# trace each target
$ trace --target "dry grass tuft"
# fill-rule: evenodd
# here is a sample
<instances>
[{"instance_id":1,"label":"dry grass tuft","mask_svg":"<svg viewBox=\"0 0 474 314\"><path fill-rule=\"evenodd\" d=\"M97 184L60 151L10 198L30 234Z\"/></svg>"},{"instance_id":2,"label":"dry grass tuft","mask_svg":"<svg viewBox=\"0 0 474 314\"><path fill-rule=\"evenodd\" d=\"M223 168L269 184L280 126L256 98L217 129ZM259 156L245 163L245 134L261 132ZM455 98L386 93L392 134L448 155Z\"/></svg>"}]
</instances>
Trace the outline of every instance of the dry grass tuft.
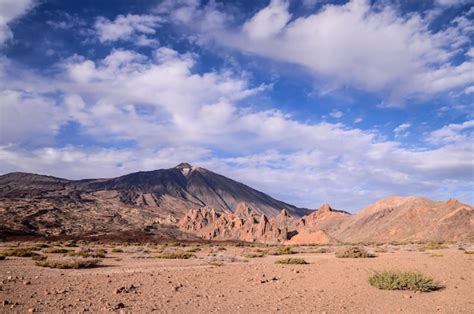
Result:
<instances>
[{"instance_id":1,"label":"dry grass tuft","mask_svg":"<svg viewBox=\"0 0 474 314\"><path fill-rule=\"evenodd\" d=\"M363 248L355 246L347 248L346 248L340 251L336 252L336 257L341 258L372 258L377 256L375 255L370 253Z\"/></svg>"},{"instance_id":2,"label":"dry grass tuft","mask_svg":"<svg viewBox=\"0 0 474 314\"><path fill-rule=\"evenodd\" d=\"M196 257L196 255L188 252L174 252L172 253L167 253L157 256L157 258L166 259L188 259Z\"/></svg>"},{"instance_id":3,"label":"dry grass tuft","mask_svg":"<svg viewBox=\"0 0 474 314\"><path fill-rule=\"evenodd\" d=\"M42 261L36 261L35 265L37 266L50 268L65 269L72 269L91 268L96 267L100 264L100 260L96 259L81 259L79 260L74 260L54 261L50 261L46 260Z\"/></svg>"},{"instance_id":4,"label":"dry grass tuft","mask_svg":"<svg viewBox=\"0 0 474 314\"><path fill-rule=\"evenodd\" d=\"M291 247L285 246L281 246L283 247L278 247L277 249L272 252L271 251L271 255L287 255L294 254L294 253Z\"/></svg>"},{"instance_id":5,"label":"dry grass tuft","mask_svg":"<svg viewBox=\"0 0 474 314\"><path fill-rule=\"evenodd\" d=\"M299 264L297 265L309 264L302 258L285 258L287 259L282 259L275 261L275 264L287 264L294 265Z\"/></svg>"},{"instance_id":6,"label":"dry grass tuft","mask_svg":"<svg viewBox=\"0 0 474 314\"><path fill-rule=\"evenodd\" d=\"M10 250L6 251L1 253L6 256L23 257L30 257L34 256L39 255L38 253L34 252L34 249L30 248L19 248Z\"/></svg>"}]
</instances>

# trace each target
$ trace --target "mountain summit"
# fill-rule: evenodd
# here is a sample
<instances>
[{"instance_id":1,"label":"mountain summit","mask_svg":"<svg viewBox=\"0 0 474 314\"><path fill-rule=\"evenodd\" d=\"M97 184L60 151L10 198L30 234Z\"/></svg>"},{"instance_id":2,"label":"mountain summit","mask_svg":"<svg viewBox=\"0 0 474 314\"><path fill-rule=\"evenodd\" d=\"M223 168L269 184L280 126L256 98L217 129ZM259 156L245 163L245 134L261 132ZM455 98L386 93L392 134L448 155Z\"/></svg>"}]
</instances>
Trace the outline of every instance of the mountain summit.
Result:
<instances>
[{"instance_id":1,"label":"mountain summit","mask_svg":"<svg viewBox=\"0 0 474 314\"><path fill-rule=\"evenodd\" d=\"M189 209L205 207L210 207L219 212L235 212L238 204L244 202L255 209L256 213L274 217L284 209L291 215L301 217L309 211L275 199L246 185L200 167L196 167L186 163L181 163L174 168L136 172L114 178L104 179L70 180L28 173L12 173L0 176L0 229L26 232L41 233L47 229L49 233L94 232L107 229L106 223L113 224L117 230L139 225L153 224L154 222L180 219Z\"/></svg>"}]
</instances>

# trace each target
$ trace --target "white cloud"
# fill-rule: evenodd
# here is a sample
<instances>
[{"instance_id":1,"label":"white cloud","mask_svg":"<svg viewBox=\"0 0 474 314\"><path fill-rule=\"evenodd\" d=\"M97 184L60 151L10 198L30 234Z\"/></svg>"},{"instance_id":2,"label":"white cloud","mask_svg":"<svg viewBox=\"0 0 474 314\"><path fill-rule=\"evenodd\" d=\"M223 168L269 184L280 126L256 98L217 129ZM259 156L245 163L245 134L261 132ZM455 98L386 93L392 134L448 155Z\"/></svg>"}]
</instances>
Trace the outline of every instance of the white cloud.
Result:
<instances>
[{"instance_id":1,"label":"white cloud","mask_svg":"<svg viewBox=\"0 0 474 314\"><path fill-rule=\"evenodd\" d=\"M332 117L337 119L341 118L344 114L343 112L337 110L333 110L328 114Z\"/></svg>"},{"instance_id":2,"label":"white cloud","mask_svg":"<svg viewBox=\"0 0 474 314\"><path fill-rule=\"evenodd\" d=\"M354 122L355 123L357 124L362 122L363 120L363 118L359 117L355 119Z\"/></svg>"},{"instance_id":3,"label":"white cloud","mask_svg":"<svg viewBox=\"0 0 474 314\"><path fill-rule=\"evenodd\" d=\"M189 19L180 19L180 23L188 23L199 36L200 40L210 40L226 46L269 58L298 65L311 71L318 78L341 85L348 84L364 91L388 93L390 105L401 105L406 97L424 97L454 89L461 88L474 82L472 74L474 63L471 59L459 65L451 63L452 58L466 49L470 42L474 27L471 10L455 18L447 28L434 32L430 28L431 20L415 13L402 16L395 7L389 5L385 2L372 6L368 0L353 0L341 5L329 4L325 5L316 13L291 19L287 1L271 1L268 6L259 11L239 28L229 26L232 18L214 7L178 6L182 10L186 10ZM202 23L196 17L205 17L210 15L220 15L219 24L215 24L211 27ZM171 14L171 20L177 21L176 15Z\"/></svg>"},{"instance_id":4,"label":"white cloud","mask_svg":"<svg viewBox=\"0 0 474 314\"><path fill-rule=\"evenodd\" d=\"M147 37L147 35L154 35L162 20L160 17L153 15L138 15L128 14L127 16L119 15L112 21L103 17L98 18L95 24L95 28L100 41L103 42L111 42L120 40L127 41L133 41L140 46L153 46L158 42L154 39Z\"/></svg>"},{"instance_id":5,"label":"white cloud","mask_svg":"<svg viewBox=\"0 0 474 314\"><path fill-rule=\"evenodd\" d=\"M436 0L436 3L442 6L446 6L447 7L452 6L456 6L468 3L473 0Z\"/></svg>"},{"instance_id":6,"label":"white cloud","mask_svg":"<svg viewBox=\"0 0 474 314\"><path fill-rule=\"evenodd\" d=\"M410 123L403 123L394 129L393 131L396 137L405 137L409 135L408 129L412 126L411 125Z\"/></svg>"},{"instance_id":7,"label":"white cloud","mask_svg":"<svg viewBox=\"0 0 474 314\"><path fill-rule=\"evenodd\" d=\"M55 102L48 98L37 95L15 90L0 90L0 144L22 143L39 144L50 144L58 132L61 125L67 121L67 114L64 109L56 106Z\"/></svg>"},{"instance_id":8,"label":"white cloud","mask_svg":"<svg viewBox=\"0 0 474 314\"><path fill-rule=\"evenodd\" d=\"M459 124L450 124L441 128L431 132L427 137L427 140L432 143L443 144L469 142L473 137L474 120L469 120ZM471 159L472 162L472 156Z\"/></svg>"},{"instance_id":9,"label":"white cloud","mask_svg":"<svg viewBox=\"0 0 474 314\"><path fill-rule=\"evenodd\" d=\"M0 45L4 44L8 40L13 39L13 34L10 28L9 24L26 13L26 12L32 8L33 4L33 0L2 0L0 3Z\"/></svg>"},{"instance_id":10,"label":"white cloud","mask_svg":"<svg viewBox=\"0 0 474 314\"><path fill-rule=\"evenodd\" d=\"M283 0L272 0L268 6L261 10L243 25L243 31L253 40L264 40L277 35L280 33L290 20L291 16L288 11L289 3Z\"/></svg>"},{"instance_id":11,"label":"white cloud","mask_svg":"<svg viewBox=\"0 0 474 314\"><path fill-rule=\"evenodd\" d=\"M340 209L357 209L381 197L393 194L417 193L435 197L464 196L469 194L460 194L472 181L472 134L468 132L469 121L459 126L447 126L449 130L426 137L430 144L437 138L436 148L421 146L412 149L404 148L400 142L384 140L380 133L349 127L341 123L304 123L279 110L259 110L255 107L242 107L241 101L265 90L266 86L252 86L245 75L224 70L198 73L193 69L198 57L192 54L182 54L165 47L156 50L151 58L132 51L115 50L101 60L90 60L77 56L67 60L59 67L63 72L53 79L44 76L39 82L35 76L22 75L19 82L12 76L0 76L0 85L5 87L1 95L2 103L11 104L2 116L11 130L0 151L0 172L22 170L73 178L114 176L134 171L170 167L182 161L189 161L227 175L282 199L302 206L317 207L322 201L330 201ZM68 146L57 149L46 144L37 149L24 150L20 144L36 136L50 138L56 134L59 127L69 120L81 125L81 132L92 136L95 142L111 142L125 140L137 143L128 148L113 149ZM52 93L64 95L60 112L51 97ZM28 91L13 90L12 86L28 88ZM462 135L453 138L451 131ZM222 157L215 151L224 152L226 157Z\"/></svg>"}]
</instances>

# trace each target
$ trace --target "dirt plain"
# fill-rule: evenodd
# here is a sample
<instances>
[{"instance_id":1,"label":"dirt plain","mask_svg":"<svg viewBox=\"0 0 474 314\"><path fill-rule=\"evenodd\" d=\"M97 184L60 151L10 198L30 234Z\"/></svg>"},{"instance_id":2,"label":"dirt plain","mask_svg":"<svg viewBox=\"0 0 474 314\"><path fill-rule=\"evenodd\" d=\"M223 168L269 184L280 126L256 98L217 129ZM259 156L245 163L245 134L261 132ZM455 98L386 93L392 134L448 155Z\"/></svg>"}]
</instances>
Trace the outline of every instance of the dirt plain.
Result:
<instances>
[{"instance_id":1,"label":"dirt plain","mask_svg":"<svg viewBox=\"0 0 474 314\"><path fill-rule=\"evenodd\" d=\"M445 249L427 250L419 244L368 246L368 250L377 254L376 258L336 258L334 252L341 248L337 246L294 246L291 256L304 258L309 264L305 265L279 265L274 262L291 255L270 255L277 248L257 245L176 243L165 245L109 245L87 244L88 248L105 248L108 252L99 267L86 269L55 269L39 267L30 257L8 257L0 262L0 313L46 312L51 313L113 312L140 313L156 312L163 313L310 313L392 313L396 312L413 313L474 313L474 255L459 249L459 245L451 245ZM368 284L368 276L382 270L415 270L434 278L443 288L437 291L423 293L379 290ZM156 258L168 252L190 253L195 255L188 259L168 259ZM33 243L2 243L0 250L4 251L19 246L31 246ZM64 260L63 254L46 254L49 260Z\"/></svg>"}]
</instances>

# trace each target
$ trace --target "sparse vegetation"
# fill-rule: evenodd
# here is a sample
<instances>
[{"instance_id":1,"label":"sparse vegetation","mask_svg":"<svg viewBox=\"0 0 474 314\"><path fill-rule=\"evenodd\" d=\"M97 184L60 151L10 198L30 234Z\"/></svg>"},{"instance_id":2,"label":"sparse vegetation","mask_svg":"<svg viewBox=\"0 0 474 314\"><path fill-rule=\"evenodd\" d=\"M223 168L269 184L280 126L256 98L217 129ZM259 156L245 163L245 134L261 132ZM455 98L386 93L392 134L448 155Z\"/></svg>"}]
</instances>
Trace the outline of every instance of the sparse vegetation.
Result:
<instances>
[{"instance_id":1,"label":"sparse vegetation","mask_svg":"<svg viewBox=\"0 0 474 314\"><path fill-rule=\"evenodd\" d=\"M119 248L112 248L111 251L113 253L122 253L124 252L123 249Z\"/></svg>"},{"instance_id":2,"label":"sparse vegetation","mask_svg":"<svg viewBox=\"0 0 474 314\"><path fill-rule=\"evenodd\" d=\"M0 254L0 260L5 260L6 258L6 256L2 254Z\"/></svg>"},{"instance_id":3,"label":"sparse vegetation","mask_svg":"<svg viewBox=\"0 0 474 314\"><path fill-rule=\"evenodd\" d=\"M52 261L45 260L41 261L36 261L35 265L42 267L52 268L65 269L74 269L89 268L96 267L100 264L100 260L96 259L82 259L78 260L74 260Z\"/></svg>"},{"instance_id":4,"label":"sparse vegetation","mask_svg":"<svg viewBox=\"0 0 474 314\"><path fill-rule=\"evenodd\" d=\"M447 247L443 242L439 241L431 241L427 243L426 243L425 247L428 251L429 250L446 249Z\"/></svg>"},{"instance_id":5,"label":"sparse vegetation","mask_svg":"<svg viewBox=\"0 0 474 314\"><path fill-rule=\"evenodd\" d=\"M370 253L363 248L361 247L353 246L336 252L336 257L341 258L372 258L377 256L371 253Z\"/></svg>"},{"instance_id":6,"label":"sparse vegetation","mask_svg":"<svg viewBox=\"0 0 474 314\"><path fill-rule=\"evenodd\" d=\"M436 284L432 278L423 275L417 272L405 271L385 271L372 275L369 279L369 283L373 286L379 289L384 290L409 290L414 291L427 292L437 290L441 288L440 286Z\"/></svg>"},{"instance_id":7,"label":"sparse vegetation","mask_svg":"<svg viewBox=\"0 0 474 314\"><path fill-rule=\"evenodd\" d=\"M67 256L73 257L77 257L90 258L90 257L95 258L105 258L106 256L107 251L103 249L94 250L88 249L84 249L77 252L71 252L67 253Z\"/></svg>"},{"instance_id":8,"label":"sparse vegetation","mask_svg":"<svg viewBox=\"0 0 474 314\"><path fill-rule=\"evenodd\" d=\"M467 254L474 254L474 250L465 250L464 253Z\"/></svg>"},{"instance_id":9,"label":"sparse vegetation","mask_svg":"<svg viewBox=\"0 0 474 314\"><path fill-rule=\"evenodd\" d=\"M37 261L43 261L47 259L47 256L43 255L34 255L33 257L32 255L32 260Z\"/></svg>"},{"instance_id":10,"label":"sparse vegetation","mask_svg":"<svg viewBox=\"0 0 474 314\"><path fill-rule=\"evenodd\" d=\"M224 266L224 263L222 262L216 261L213 261L209 262L209 265L219 267Z\"/></svg>"},{"instance_id":11,"label":"sparse vegetation","mask_svg":"<svg viewBox=\"0 0 474 314\"><path fill-rule=\"evenodd\" d=\"M171 253L167 253L157 256L157 258L166 259L188 259L196 257L197 256L193 254L188 252L175 252Z\"/></svg>"},{"instance_id":12,"label":"sparse vegetation","mask_svg":"<svg viewBox=\"0 0 474 314\"><path fill-rule=\"evenodd\" d=\"M65 254L70 252L73 250L62 248L49 248L51 249L47 249L43 250L43 253L60 254Z\"/></svg>"},{"instance_id":13,"label":"sparse vegetation","mask_svg":"<svg viewBox=\"0 0 474 314\"><path fill-rule=\"evenodd\" d=\"M248 258L260 258L265 256L265 253L263 252L253 252L246 254L245 257Z\"/></svg>"},{"instance_id":14,"label":"sparse vegetation","mask_svg":"<svg viewBox=\"0 0 474 314\"><path fill-rule=\"evenodd\" d=\"M50 246L50 245L46 243L38 242L39 243L34 243L32 246L35 248L49 248Z\"/></svg>"},{"instance_id":15,"label":"sparse vegetation","mask_svg":"<svg viewBox=\"0 0 474 314\"><path fill-rule=\"evenodd\" d=\"M274 255L287 255L294 254L294 253L291 247L285 246L281 246L283 247L278 247L278 248L270 254Z\"/></svg>"},{"instance_id":16,"label":"sparse vegetation","mask_svg":"<svg viewBox=\"0 0 474 314\"><path fill-rule=\"evenodd\" d=\"M69 247L78 247L78 245L76 241L72 240L66 242L65 241L64 246Z\"/></svg>"},{"instance_id":17,"label":"sparse vegetation","mask_svg":"<svg viewBox=\"0 0 474 314\"><path fill-rule=\"evenodd\" d=\"M39 254L35 252L34 251L32 248L19 248L10 250L6 251L1 253L6 256L23 257L31 257Z\"/></svg>"},{"instance_id":18,"label":"sparse vegetation","mask_svg":"<svg viewBox=\"0 0 474 314\"><path fill-rule=\"evenodd\" d=\"M297 264L301 265L302 264L309 264L302 258L285 258L287 259L282 259L275 261L275 264L289 264L293 265Z\"/></svg>"},{"instance_id":19,"label":"sparse vegetation","mask_svg":"<svg viewBox=\"0 0 474 314\"><path fill-rule=\"evenodd\" d=\"M196 248L191 248L187 250L187 252L192 253L198 252L203 250L202 249L198 247L194 247Z\"/></svg>"}]
</instances>

